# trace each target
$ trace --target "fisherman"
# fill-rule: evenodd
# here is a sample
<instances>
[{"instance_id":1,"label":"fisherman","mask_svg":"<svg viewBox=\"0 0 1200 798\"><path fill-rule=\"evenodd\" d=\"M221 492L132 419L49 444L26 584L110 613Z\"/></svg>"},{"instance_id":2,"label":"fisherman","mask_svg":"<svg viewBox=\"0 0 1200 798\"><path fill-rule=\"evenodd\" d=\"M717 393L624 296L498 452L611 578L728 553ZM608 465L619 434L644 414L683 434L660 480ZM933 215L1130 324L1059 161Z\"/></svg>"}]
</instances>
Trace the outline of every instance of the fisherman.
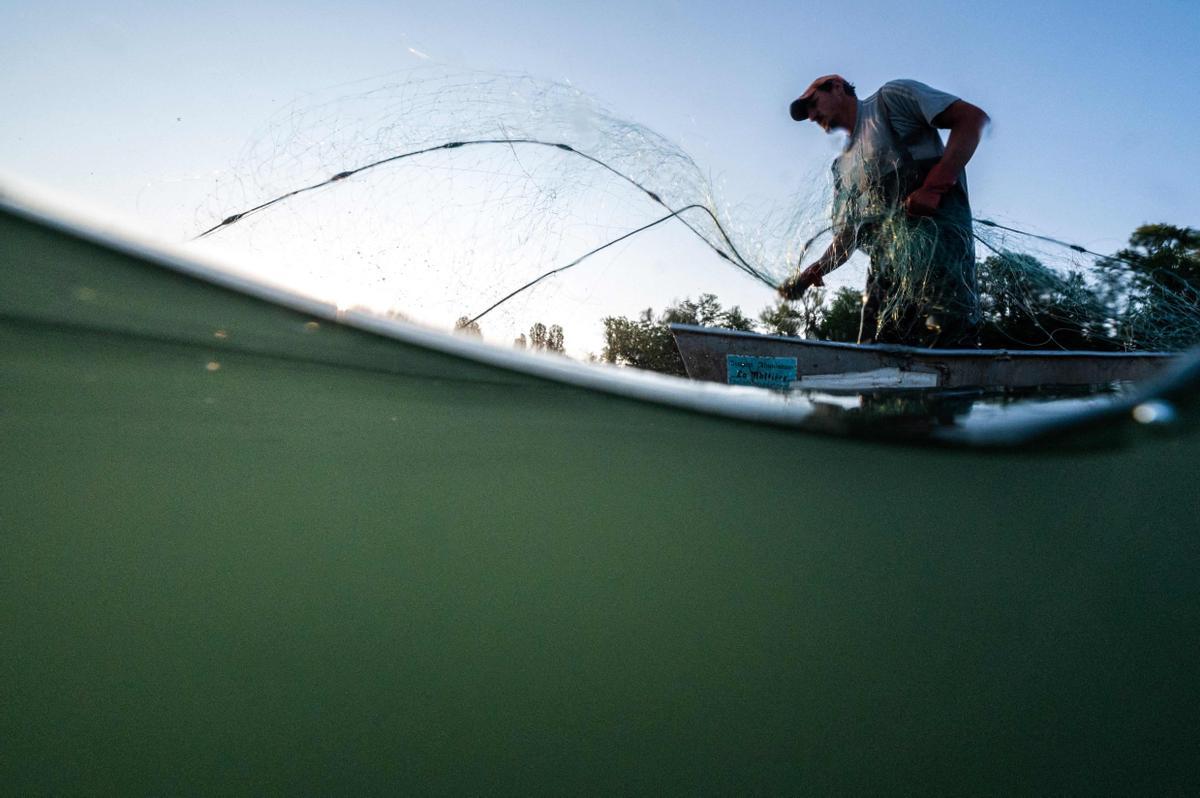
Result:
<instances>
[{"instance_id":1,"label":"fisherman","mask_svg":"<svg viewBox=\"0 0 1200 798\"><path fill-rule=\"evenodd\" d=\"M846 147L833 163L834 192L831 245L812 265L796 272L778 288L782 298L796 300L811 286L823 286L823 277L844 264L857 249L870 257L858 343L893 343L932 347L976 347L980 317L975 275L974 243L964 167L975 151L989 117L978 107L912 79L890 81L865 100L858 100L854 86L838 75L830 75L816 79L789 107L793 121L814 121L828 133L841 129L850 133ZM950 130L945 146L937 129Z\"/></svg>"}]
</instances>

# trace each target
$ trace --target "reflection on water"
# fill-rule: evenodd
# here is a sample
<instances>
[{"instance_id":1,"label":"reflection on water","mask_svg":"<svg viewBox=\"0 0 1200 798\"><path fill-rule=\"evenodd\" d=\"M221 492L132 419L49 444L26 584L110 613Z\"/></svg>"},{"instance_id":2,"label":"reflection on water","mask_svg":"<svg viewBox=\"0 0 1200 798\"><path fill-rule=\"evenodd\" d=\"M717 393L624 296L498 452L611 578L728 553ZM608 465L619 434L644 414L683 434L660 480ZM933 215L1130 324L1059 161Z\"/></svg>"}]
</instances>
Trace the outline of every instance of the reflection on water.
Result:
<instances>
[{"instance_id":1,"label":"reflection on water","mask_svg":"<svg viewBox=\"0 0 1200 798\"><path fill-rule=\"evenodd\" d=\"M910 443L994 448L1063 446L1078 450L1124 446L1164 435L1175 437L1200 433L1200 350L1179 356L1156 374L1145 379L1113 381L1096 385L1044 385L1015 388L955 388L839 387L792 384L792 390L730 387L767 397L798 414L775 422L820 433ZM762 420L779 418L764 411Z\"/></svg>"},{"instance_id":2,"label":"reflection on water","mask_svg":"<svg viewBox=\"0 0 1200 798\"><path fill-rule=\"evenodd\" d=\"M875 437L953 441L993 428L1015 424L1029 424L1108 406L1136 391L1134 383L1112 383L1099 386L1044 388L1018 392L983 390L883 390L857 393L810 391L797 391L792 395L805 397L812 405L812 426L828 432ZM1162 420L1169 415L1169 407L1140 410L1144 416Z\"/></svg>"},{"instance_id":3,"label":"reflection on water","mask_svg":"<svg viewBox=\"0 0 1200 798\"><path fill-rule=\"evenodd\" d=\"M1152 399L1141 403L1133 408L1132 413L1134 420L1144 425L1153 426L1167 426L1173 424L1178 419L1178 412L1175 406L1169 402L1159 399Z\"/></svg>"}]
</instances>

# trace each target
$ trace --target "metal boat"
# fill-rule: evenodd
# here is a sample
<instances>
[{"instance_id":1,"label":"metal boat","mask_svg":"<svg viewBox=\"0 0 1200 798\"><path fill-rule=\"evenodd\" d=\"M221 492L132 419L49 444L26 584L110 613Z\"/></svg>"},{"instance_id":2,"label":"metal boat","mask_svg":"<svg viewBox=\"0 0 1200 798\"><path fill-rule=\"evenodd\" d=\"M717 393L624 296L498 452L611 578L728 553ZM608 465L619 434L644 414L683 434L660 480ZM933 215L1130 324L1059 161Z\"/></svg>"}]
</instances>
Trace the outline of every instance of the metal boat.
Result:
<instances>
[{"instance_id":1,"label":"metal boat","mask_svg":"<svg viewBox=\"0 0 1200 798\"><path fill-rule=\"evenodd\" d=\"M1159 374L1175 359L1173 353L946 349L933 349L891 345L863 345L758 334L721 328L676 324L670 326L689 377L698 380L776 388L866 390L885 388L991 388L1014 389L1100 385L1116 382L1137 382Z\"/></svg>"}]
</instances>

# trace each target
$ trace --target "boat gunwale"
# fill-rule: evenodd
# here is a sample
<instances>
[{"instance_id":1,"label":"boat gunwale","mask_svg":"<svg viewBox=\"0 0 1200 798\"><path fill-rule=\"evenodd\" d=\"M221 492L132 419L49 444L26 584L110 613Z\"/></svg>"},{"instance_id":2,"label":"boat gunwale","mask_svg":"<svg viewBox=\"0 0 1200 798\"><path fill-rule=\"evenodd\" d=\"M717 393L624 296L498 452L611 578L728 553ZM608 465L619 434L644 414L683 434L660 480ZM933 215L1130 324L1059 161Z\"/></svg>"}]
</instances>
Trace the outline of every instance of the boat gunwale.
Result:
<instances>
[{"instance_id":1,"label":"boat gunwale","mask_svg":"<svg viewBox=\"0 0 1200 798\"><path fill-rule=\"evenodd\" d=\"M1154 351L1138 351L1122 352L1090 350L957 349L926 348L892 344L866 344L798 338L791 336L764 334L718 327L711 327L678 323L670 323L669 327L674 335L677 331L687 334L757 340L778 341L792 346L872 352L896 356L909 357L1000 359L1007 358L1037 358L1044 357L1059 358L1082 357L1106 359L1177 358L1181 353Z\"/></svg>"}]
</instances>

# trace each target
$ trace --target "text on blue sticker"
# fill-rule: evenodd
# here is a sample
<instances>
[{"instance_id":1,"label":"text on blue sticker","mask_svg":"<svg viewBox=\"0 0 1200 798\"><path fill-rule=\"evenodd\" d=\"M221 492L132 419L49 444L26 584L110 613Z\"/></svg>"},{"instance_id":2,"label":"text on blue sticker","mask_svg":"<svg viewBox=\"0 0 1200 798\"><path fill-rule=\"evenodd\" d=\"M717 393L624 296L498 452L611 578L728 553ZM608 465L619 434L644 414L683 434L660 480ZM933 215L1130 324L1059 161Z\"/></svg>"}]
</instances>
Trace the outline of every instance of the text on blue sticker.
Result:
<instances>
[{"instance_id":1,"label":"text on blue sticker","mask_svg":"<svg viewBox=\"0 0 1200 798\"><path fill-rule=\"evenodd\" d=\"M797 359L790 357L771 357L761 356L727 355L727 380L729 385L748 385L771 388L788 388L796 379Z\"/></svg>"}]
</instances>

